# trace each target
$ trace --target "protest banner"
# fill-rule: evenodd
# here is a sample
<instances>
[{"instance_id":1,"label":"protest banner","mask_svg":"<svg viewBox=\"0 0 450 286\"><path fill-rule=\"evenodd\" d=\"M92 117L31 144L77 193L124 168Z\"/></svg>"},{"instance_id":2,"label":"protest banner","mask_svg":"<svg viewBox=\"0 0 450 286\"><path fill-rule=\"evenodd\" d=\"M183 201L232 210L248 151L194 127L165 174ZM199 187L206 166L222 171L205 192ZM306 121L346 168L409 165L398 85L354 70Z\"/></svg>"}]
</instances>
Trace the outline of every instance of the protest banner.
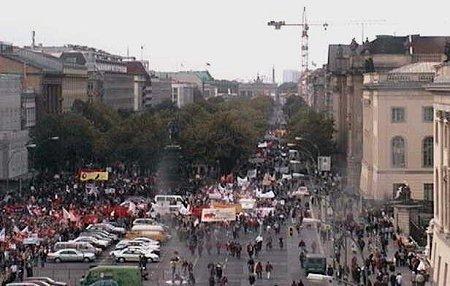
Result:
<instances>
[{"instance_id":1,"label":"protest banner","mask_svg":"<svg viewBox=\"0 0 450 286\"><path fill-rule=\"evenodd\" d=\"M218 222L231 221L235 221L236 219L236 211L234 207L230 207L232 208L208 208L202 209L202 213L201 220L203 222Z\"/></svg>"},{"instance_id":2,"label":"protest banner","mask_svg":"<svg viewBox=\"0 0 450 286\"><path fill-rule=\"evenodd\" d=\"M80 181L88 181L92 180L93 181L107 181L108 179L108 172L102 171L80 171Z\"/></svg>"}]
</instances>

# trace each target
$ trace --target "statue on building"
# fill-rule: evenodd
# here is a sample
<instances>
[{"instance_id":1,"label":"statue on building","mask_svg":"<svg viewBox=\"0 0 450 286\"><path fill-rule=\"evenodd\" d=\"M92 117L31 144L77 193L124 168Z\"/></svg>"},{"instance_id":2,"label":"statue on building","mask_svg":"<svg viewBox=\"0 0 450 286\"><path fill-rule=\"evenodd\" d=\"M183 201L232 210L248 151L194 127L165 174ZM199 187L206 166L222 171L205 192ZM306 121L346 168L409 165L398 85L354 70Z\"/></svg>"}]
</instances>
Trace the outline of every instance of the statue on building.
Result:
<instances>
[{"instance_id":1,"label":"statue on building","mask_svg":"<svg viewBox=\"0 0 450 286\"><path fill-rule=\"evenodd\" d=\"M366 59L364 65L366 74L367 73L375 72L374 62L373 61L373 57L372 59L371 57Z\"/></svg>"},{"instance_id":2,"label":"statue on building","mask_svg":"<svg viewBox=\"0 0 450 286\"><path fill-rule=\"evenodd\" d=\"M446 42L444 49L444 53L446 57L445 61L443 61L447 63L450 62L450 42Z\"/></svg>"},{"instance_id":3,"label":"statue on building","mask_svg":"<svg viewBox=\"0 0 450 286\"><path fill-rule=\"evenodd\" d=\"M336 54L337 58L342 58L343 56L343 48L341 44L339 44L337 48L337 50Z\"/></svg>"},{"instance_id":4,"label":"statue on building","mask_svg":"<svg viewBox=\"0 0 450 286\"><path fill-rule=\"evenodd\" d=\"M355 38L353 38L351 42L349 47L353 54L355 54L357 49L359 46L359 44L357 43Z\"/></svg>"},{"instance_id":5,"label":"statue on building","mask_svg":"<svg viewBox=\"0 0 450 286\"><path fill-rule=\"evenodd\" d=\"M400 200L406 203L411 201L411 192L410 187L406 184L402 184L397 190L396 197L395 195L395 200Z\"/></svg>"},{"instance_id":6,"label":"statue on building","mask_svg":"<svg viewBox=\"0 0 450 286\"><path fill-rule=\"evenodd\" d=\"M178 124L176 122L172 121L171 120L168 124L168 128L170 144L172 144L178 137L179 131Z\"/></svg>"}]
</instances>

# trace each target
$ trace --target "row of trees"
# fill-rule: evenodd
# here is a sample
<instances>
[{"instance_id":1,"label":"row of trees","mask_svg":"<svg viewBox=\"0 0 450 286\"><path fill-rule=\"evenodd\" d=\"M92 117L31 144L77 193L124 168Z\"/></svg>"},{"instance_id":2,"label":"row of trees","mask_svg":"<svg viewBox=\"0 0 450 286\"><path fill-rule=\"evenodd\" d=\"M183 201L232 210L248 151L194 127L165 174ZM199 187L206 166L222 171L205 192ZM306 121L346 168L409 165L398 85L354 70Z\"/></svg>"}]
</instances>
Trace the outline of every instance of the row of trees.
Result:
<instances>
[{"instance_id":1,"label":"row of trees","mask_svg":"<svg viewBox=\"0 0 450 286\"><path fill-rule=\"evenodd\" d=\"M302 148L307 149L311 154L318 155L316 148L314 145L318 147L321 155L332 155L335 151L335 143L333 137L335 131L333 119L323 112L318 112L309 107L301 97L295 96L289 96L283 108L284 112L288 118L287 123L289 141L293 142L296 141L295 139L301 138Z\"/></svg>"},{"instance_id":2,"label":"row of trees","mask_svg":"<svg viewBox=\"0 0 450 286\"><path fill-rule=\"evenodd\" d=\"M36 169L57 171L64 170L74 170L89 164L103 167L119 162L129 166L136 166L143 170L155 172L167 145L171 143L180 145L185 164L197 163L220 167L222 173L231 171L242 158L247 157L253 149L258 138L263 135L267 127L267 119L273 102L265 96L251 99L240 98L229 100L216 98L191 104L179 110L169 102L165 102L156 107L137 114L127 114L119 113L99 103L76 102L73 112L47 116L39 121L32 134L33 141L36 145L32 153L32 160ZM47 140L57 136L60 140ZM174 126L177 132L170 135Z\"/></svg>"}]
</instances>

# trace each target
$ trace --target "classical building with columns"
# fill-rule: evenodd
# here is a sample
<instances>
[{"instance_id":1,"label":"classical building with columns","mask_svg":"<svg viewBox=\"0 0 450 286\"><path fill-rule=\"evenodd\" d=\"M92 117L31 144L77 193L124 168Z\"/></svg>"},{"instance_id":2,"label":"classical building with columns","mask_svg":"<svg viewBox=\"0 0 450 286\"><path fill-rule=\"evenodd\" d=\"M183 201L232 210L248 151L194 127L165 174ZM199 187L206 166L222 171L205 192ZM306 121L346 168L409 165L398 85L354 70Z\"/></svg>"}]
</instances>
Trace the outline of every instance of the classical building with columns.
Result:
<instances>
[{"instance_id":1,"label":"classical building with columns","mask_svg":"<svg viewBox=\"0 0 450 286\"><path fill-rule=\"evenodd\" d=\"M449 264L450 266L450 200L449 177L450 155L450 67L449 63L443 63L438 67L434 82L426 88L434 94L434 194L434 217L430 224L429 234L433 236L428 239L427 251L433 271L432 280L434 285L450 285Z\"/></svg>"}]
</instances>

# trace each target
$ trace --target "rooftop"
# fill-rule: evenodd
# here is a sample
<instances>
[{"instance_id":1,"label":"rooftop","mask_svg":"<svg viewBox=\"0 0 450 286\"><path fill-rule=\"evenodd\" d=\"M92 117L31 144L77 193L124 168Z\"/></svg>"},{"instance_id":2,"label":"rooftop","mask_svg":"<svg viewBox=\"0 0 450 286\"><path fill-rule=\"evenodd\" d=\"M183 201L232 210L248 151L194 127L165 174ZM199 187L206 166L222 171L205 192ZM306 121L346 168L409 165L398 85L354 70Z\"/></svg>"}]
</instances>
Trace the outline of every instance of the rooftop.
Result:
<instances>
[{"instance_id":1,"label":"rooftop","mask_svg":"<svg viewBox=\"0 0 450 286\"><path fill-rule=\"evenodd\" d=\"M441 63L437 62L418 62L420 63L415 63L406 65L392 70L389 72L390 74L409 73L409 74L416 73L435 73L436 71L436 67Z\"/></svg>"}]
</instances>

